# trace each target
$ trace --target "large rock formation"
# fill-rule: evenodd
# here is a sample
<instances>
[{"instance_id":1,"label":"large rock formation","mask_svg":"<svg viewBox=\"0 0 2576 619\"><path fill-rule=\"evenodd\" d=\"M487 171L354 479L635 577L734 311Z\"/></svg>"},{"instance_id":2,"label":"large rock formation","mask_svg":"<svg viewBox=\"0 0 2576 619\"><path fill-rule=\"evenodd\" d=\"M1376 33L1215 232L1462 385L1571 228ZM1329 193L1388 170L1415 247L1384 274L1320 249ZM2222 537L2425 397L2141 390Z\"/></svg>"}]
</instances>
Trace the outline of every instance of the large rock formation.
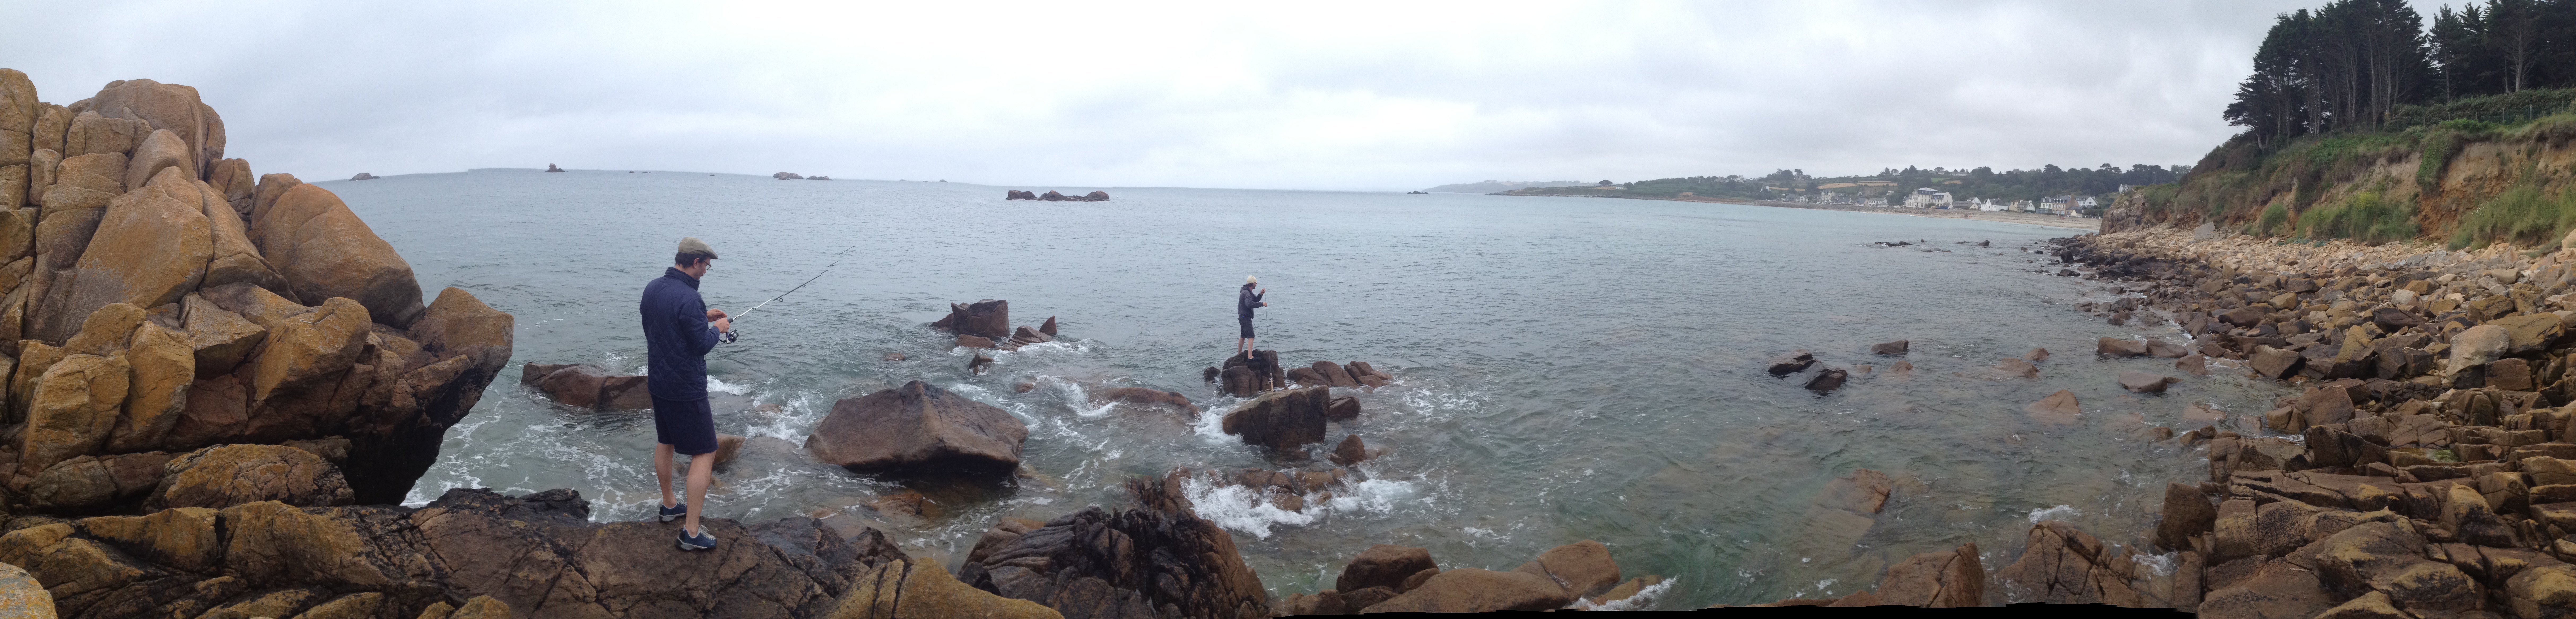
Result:
<instances>
[{"instance_id":1,"label":"large rock formation","mask_svg":"<svg viewBox=\"0 0 2576 619\"><path fill-rule=\"evenodd\" d=\"M512 318L451 287L426 308L407 264L329 192L278 173L254 181L248 162L223 158L223 124L190 87L140 80L112 82L94 97L66 106L38 103L0 69L0 134L29 136L0 140L0 181L23 179L22 192L0 192L0 342L0 426L25 422L0 449L0 504L24 505L36 515L136 514L148 505L224 505L274 498L310 505L397 502L435 459L443 432L469 411L511 354Z\"/></svg>"},{"instance_id":2,"label":"large rock formation","mask_svg":"<svg viewBox=\"0 0 2576 619\"><path fill-rule=\"evenodd\" d=\"M1055 609L1068 619L1150 619L1160 617L1191 617L1248 619L1273 616L1268 597L1255 572L1244 564L1230 533L1196 515L1178 486L1177 474L1173 478L1129 480L1126 487L1140 506L1112 512L1095 506L1031 527L998 528L987 532L958 571L958 579L978 589L1011 598L1031 600Z\"/></svg>"},{"instance_id":3,"label":"large rock formation","mask_svg":"<svg viewBox=\"0 0 2576 619\"><path fill-rule=\"evenodd\" d=\"M897 387L838 401L804 446L819 460L857 470L902 473L939 472L964 472L981 474L1007 474L1019 465L1022 444L1029 434L1025 425L1007 412L916 380Z\"/></svg>"},{"instance_id":4,"label":"large rock formation","mask_svg":"<svg viewBox=\"0 0 2576 619\"><path fill-rule=\"evenodd\" d=\"M21 529L0 537L0 563L22 566L49 592L59 612L66 617L178 616L363 617L412 619L498 603L528 616L677 617L1053 617L1053 612L957 584L932 563L915 563L873 528L840 529L803 517L746 524L720 518L702 521L719 545L703 554L685 556L672 545L679 525L648 522L592 523L587 502L568 489L509 498L486 490L456 489L420 509L385 506L299 508L276 502L255 502L222 508L180 507L141 516L100 516Z\"/></svg>"}]
</instances>

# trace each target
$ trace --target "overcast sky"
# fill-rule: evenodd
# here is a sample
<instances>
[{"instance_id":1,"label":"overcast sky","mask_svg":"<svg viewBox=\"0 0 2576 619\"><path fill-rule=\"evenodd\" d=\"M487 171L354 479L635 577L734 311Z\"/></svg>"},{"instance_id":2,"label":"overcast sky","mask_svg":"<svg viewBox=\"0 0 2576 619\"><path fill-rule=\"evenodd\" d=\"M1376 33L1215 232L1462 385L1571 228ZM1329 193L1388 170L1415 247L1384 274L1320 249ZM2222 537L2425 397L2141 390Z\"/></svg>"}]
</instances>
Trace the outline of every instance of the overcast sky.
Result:
<instances>
[{"instance_id":1,"label":"overcast sky","mask_svg":"<svg viewBox=\"0 0 2576 619\"><path fill-rule=\"evenodd\" d=\"M309 179L559 164L569 168L825 174L840 178L944 180L1028 187L1162 186L1390 190L1481 180L1621 180L1803 169L1815 175L1873 173L1884 167L2190 164L2234 131L2217 118L2272 15L2314 2L2096 2L1460 3L1020 5L565 2L0 2L0 64L30 73L45 100L70 104L114 79L143 78L195 86L227 122L230 156Z\"/></svg>"}]
</instances>

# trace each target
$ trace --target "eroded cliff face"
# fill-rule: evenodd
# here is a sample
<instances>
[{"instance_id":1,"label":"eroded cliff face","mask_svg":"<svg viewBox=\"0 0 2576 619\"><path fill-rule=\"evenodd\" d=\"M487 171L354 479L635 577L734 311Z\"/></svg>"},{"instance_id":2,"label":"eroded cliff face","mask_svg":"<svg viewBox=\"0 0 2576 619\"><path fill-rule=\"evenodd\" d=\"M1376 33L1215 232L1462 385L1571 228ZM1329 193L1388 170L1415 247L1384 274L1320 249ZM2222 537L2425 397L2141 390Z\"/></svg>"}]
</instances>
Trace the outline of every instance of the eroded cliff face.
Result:
<instances>
[{"instance_id":1,"label":"eroded cliff face","mask_svg":"<svg viewBox=\"0 0 2576 619\"><path fill-rule=\"evenodd\" d=\"M2242 230L2256 224L2267 209L2278 206L2293 218L2314 208L2348 203L2365 193L2375 194L2382 202L2414 208L2414 220L2424 238L2442 239L2469 213L2517 187L2529 186L2553 197L2576 187L2576 124L2553 116L2523 127L2480 134L2466 134L2439 129L2383 136L2371 144L2303 144L2267 158L2249 143L2232 142L2215 150L2176 186L2163 186L2122 194L2107 207L2101 231L2116 232L2160 225L2188 228L2210 222L2215 228ZM2439 159L2426 166L2427 156Z\"/></svg>"},{"instance_id":2,"label":"eroded cliff face","mask_svg":"<svg viewBox=\"0 0 2576 619\"><path fill-rule=\"evenodd\" d=\"M282 173L255 177L248 161L226 158L222 118L190 87L138 79L113 82L87 98L64 105L42 102L24 73L0 68L0 292L0 501L12 521L117 514L190 507L218 509L264 501L310 506L398 503L435 457L442 433L469 411L511 354L512 317L450 287L425 306L409 265L331 192Z\"/></svg>"}]
</instances>

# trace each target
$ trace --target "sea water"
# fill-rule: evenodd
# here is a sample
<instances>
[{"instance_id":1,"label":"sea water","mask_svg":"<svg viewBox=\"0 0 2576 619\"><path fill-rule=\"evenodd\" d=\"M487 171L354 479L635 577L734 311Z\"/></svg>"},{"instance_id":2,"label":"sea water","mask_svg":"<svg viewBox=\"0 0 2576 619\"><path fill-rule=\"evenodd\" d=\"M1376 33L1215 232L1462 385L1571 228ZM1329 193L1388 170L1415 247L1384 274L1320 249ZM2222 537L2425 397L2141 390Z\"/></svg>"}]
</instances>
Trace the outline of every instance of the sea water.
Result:
<instances>
[{"instance_id":1,"label":"sea water","mask_svg":"<svg viewBox=\"0 0 2576 619\"><path fill-rule=\"evenodd\" d=\"M2179 426L2187 403L2256 415L2284 391L2224 367L2157 396L2125 394L2113 379L2124 368L2178 374L2168 360L2095 358L2096 337L2179 337L2172 324L2149 318L2118 327L2070 307L2123 294L2103 283L2059 276L2027 247L2074 231L1995 222L1650 200L1111 187L1111 202L1004 201L1008 188L1078 194L1101 188L773 178L684 172L481 170L326 183L411 263L428 295L454 285L517 317L514 358L471 414L448 432L437 462L407 498L417 506L456 486L516 493L571 487L593 501L595 520L646 519L658 501L650 413L572 411L518 385L518 363L587 363L636 374L645 366L636 303L684 235L706 239L721 255L700 289L709 306L739 312L833 266L811 285L748 316L708 360L718 431L756 438L709 495L711 516L752 520L797 516L848 518L882 529L910 551L957 558L1000 517L1051 518L1091 505L1124 506L1123 480L1173 471L1285 468L1221 432L1218 417L1234 403L1200 378L1236 348L1235 290L1251 274L1269 290L1259 340L1289 363L1369 361L1396 383L1357 395L1363 415L1334 427L1318 454L1350 432L1386 454L1356 467L1365 479L1289 512L1222 484L1187 483L1200 515L1226 528L1276 597L1328 588L1346 560L1376 542L1427 547L1443 568L1511 569L1551 547L1590 538L1607 544L1627 576L1663 575L1670 583L1619 608L1683 608L1865 591L1893 561L1974 541L1992 570L2016 557L2034 520L2068 520L2122 547L2143 543L2167 482L2205 480L2205 450L2155 442L2148 426ZM1026 477L997 489L930 493L925 517L881 513L868 502L901 486L810 461L794 451L838 401L917 380L996 406L1027 423ZM956 302L1006 298L1016 326L1058 319L1059 341L1004 352L983 376L965 370L974 353L926 326ZM1897 480L1890 501L1865 532L1819 528L1809 504L1829 481L1867 467ZM1854 373L1847 387L1823 397L1764 372L1765 359L1800 349ZM1209 413L1201 418L1090 401L1089 393L1122 385L1180 391ZM2063 388L2078 394L2085 411L2073 426L2034 421L2021 407ZM2054 351L2035 380L2003 376L1989 367L2038 347ZM1870 343L1911 340L1905 357L1871 356Z\"/></svg>"}]
</instances>

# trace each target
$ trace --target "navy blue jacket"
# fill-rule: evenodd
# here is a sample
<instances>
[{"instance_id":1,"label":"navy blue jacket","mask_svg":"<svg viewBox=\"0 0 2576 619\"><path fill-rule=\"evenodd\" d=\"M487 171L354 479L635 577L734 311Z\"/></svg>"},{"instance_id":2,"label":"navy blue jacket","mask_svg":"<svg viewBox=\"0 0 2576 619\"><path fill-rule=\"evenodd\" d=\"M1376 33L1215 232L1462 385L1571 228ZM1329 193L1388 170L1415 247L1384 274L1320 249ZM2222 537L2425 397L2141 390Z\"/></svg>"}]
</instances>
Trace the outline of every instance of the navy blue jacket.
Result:
<instances>
[{"instance_id":1,"label":"navy blue jacket","mask_svg":"<svg viewBox=\"0 0 2576 619\"><path fill-rule=\"evenodd\" d=\"M666 268L665 275L649 283L644 290L639 307L648 347L648 390L653 398L677 401L704 400L707 396L707 381L704 357L717 343L719 334L709 323L704 304L697 290L700 281L675 268Z\"/></svg>"},{"instance_id":2,"label":"navy blue jacket","mask_svg":"<svg viewBox=\"0 0 2576 619\"><path fill-rule=\"evenodd\" d=\"M1238 316L1240 320L1248 320L1254 317L1255 308L1260 307L1262 294L1256 293L1252 285L1248 284L1241 288L1239 296L1238 309Z\"/></svg>"}]
</instances>

